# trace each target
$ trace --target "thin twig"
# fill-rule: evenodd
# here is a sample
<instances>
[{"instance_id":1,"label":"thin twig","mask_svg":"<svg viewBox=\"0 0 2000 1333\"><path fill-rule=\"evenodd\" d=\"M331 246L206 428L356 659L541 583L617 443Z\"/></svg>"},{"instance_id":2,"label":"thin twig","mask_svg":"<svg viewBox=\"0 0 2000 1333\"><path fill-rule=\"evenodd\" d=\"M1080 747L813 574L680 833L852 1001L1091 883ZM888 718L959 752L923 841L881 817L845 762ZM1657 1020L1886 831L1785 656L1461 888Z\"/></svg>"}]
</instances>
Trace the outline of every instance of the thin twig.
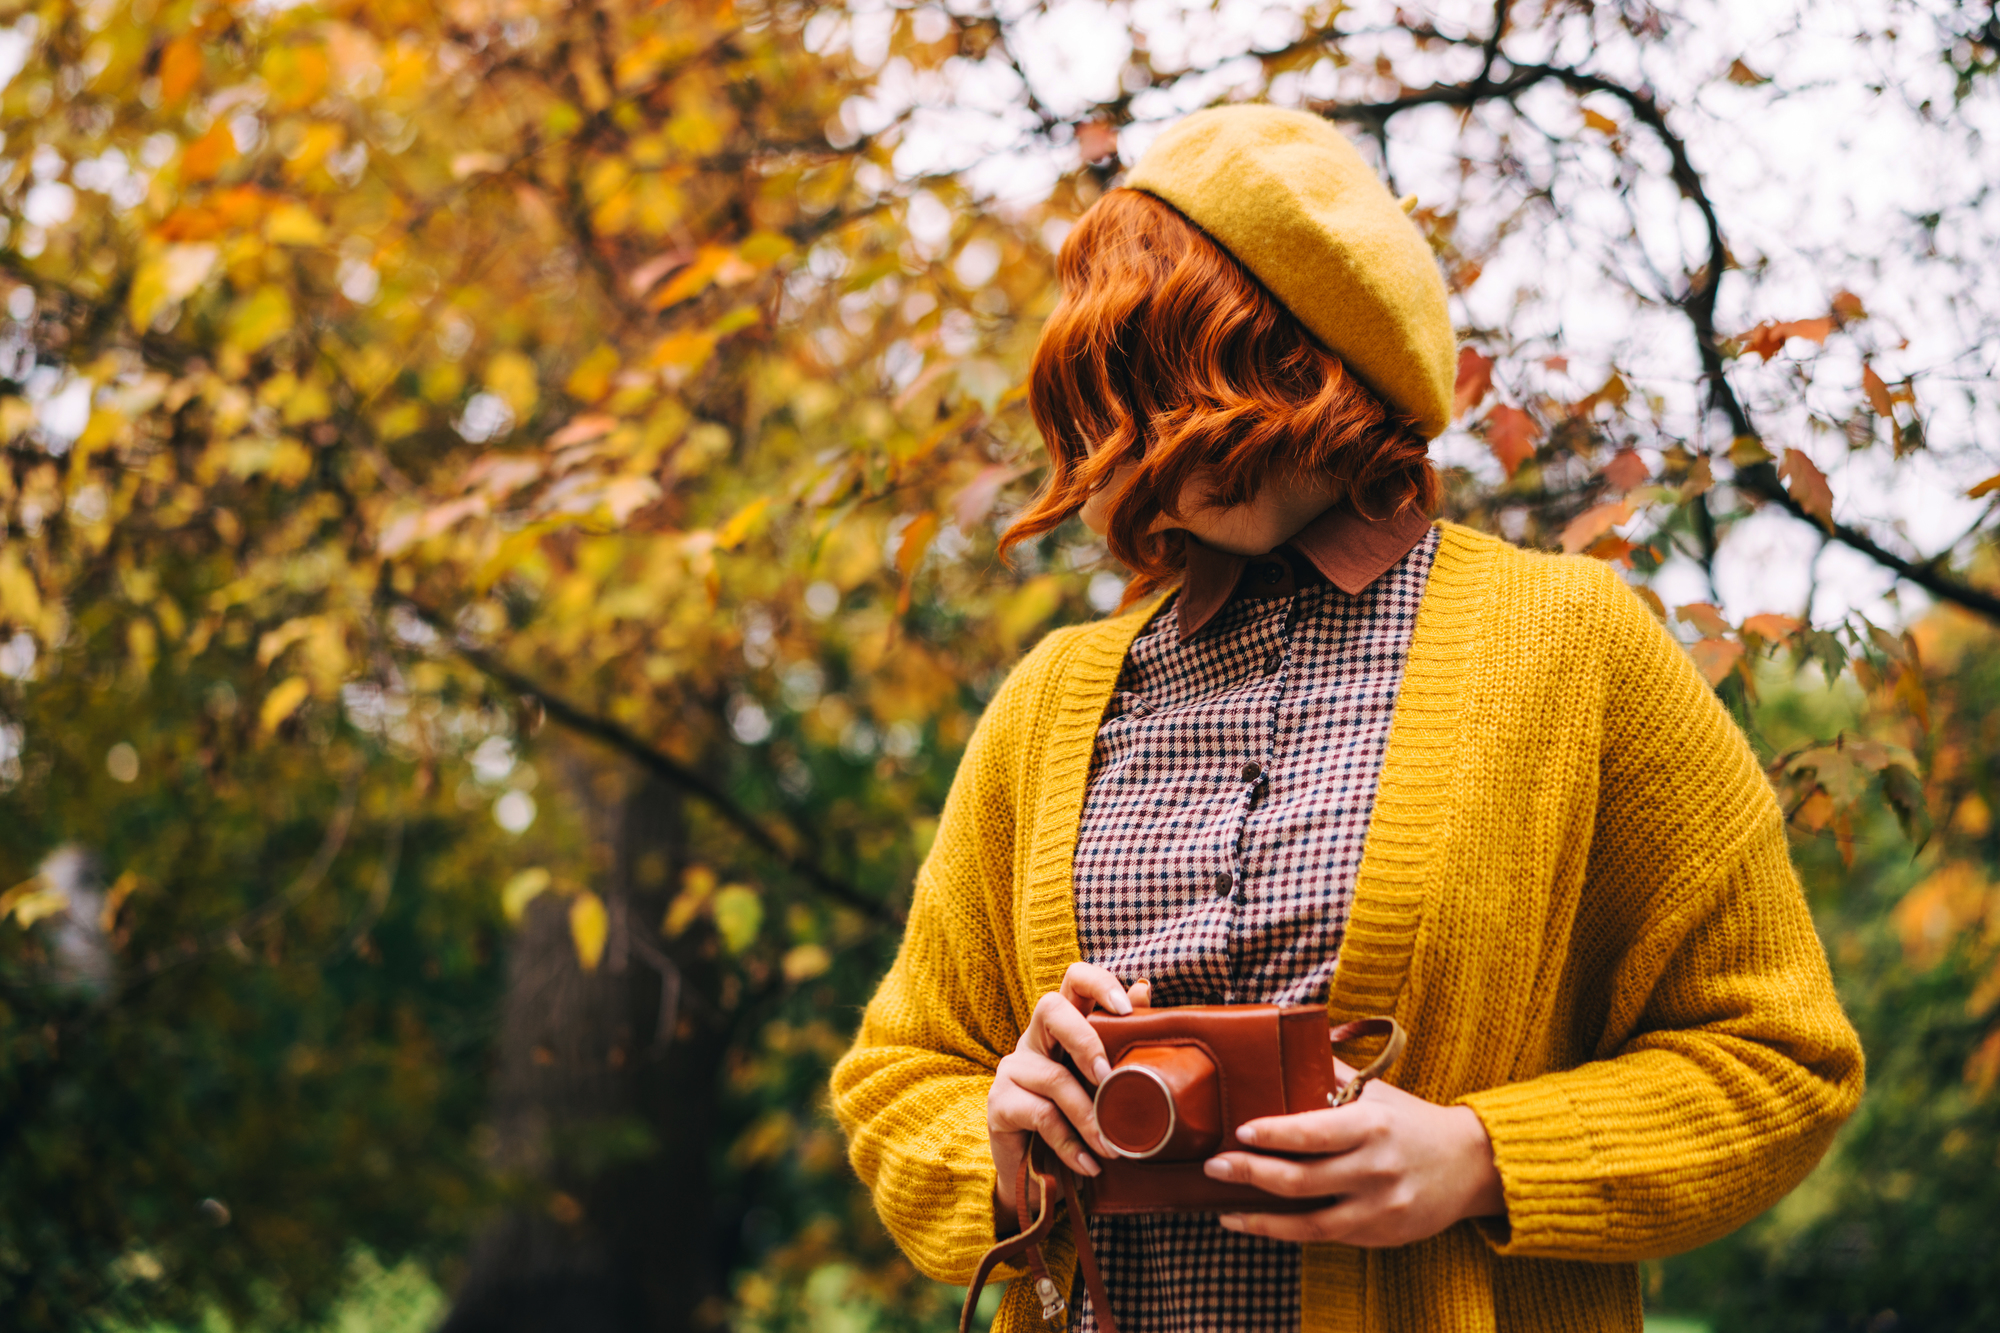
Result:
<instances>
[{"instance_id":1,"label":"thin twig","mask_svg":"<svg viewBox=\"0 0 2000 1333\"><path fill-rule=\"evenodd\" d=\"M536 699L549 719L571 731L603 743L637 763L650 774L702 802L756 846L816 890L879 922L900 926L902 915L792 848L764 821L749 812L702 774L661 751L616 722L583 709L457 635L439 613L405 598L401 603L442 633L452 652L510 691Z\"/></svg>"}]
</instances>

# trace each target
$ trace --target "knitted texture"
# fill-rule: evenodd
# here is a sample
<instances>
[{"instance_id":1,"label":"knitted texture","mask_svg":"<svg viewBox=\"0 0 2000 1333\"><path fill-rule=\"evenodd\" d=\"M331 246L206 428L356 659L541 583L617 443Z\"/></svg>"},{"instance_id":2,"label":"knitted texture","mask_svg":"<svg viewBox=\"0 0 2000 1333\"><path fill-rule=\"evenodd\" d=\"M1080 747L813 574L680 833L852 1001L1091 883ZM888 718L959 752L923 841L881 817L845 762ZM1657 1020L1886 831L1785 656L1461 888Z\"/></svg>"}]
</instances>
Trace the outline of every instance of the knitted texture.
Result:
<instances>
[{"instance_id":1,"label":"knitted texture","mask_svg":"<svg viewBox=\"0 0 2000 1333\"><path fill-rule=\"evenodd\" d=\"M1445 285L1428 243L1360 154L1339 131L1318 115L1246 103L1196 112L1177 122L1155 140L1122 183L1167 201L1229 251L1363 382L1393 405L1417 418L1426 439L1441 434L1451 416L1457 357Z\"/></svg>"},{"instance_id":2,"label":"knitted texture","mask_svg":"<svg viewBox=\"0 0 2000 1333\"><path fill-rule=\"evenodd\" d=\"M1536 555L1446 524L1413 635L1329 1006L1335 1020L1391 1012L1413 1035L1391 1081L1428 1101L1471 1105L1489 1129L1508 1207L1504 1224L1461 1224L1428 1241L1391 1250L1307 1246L1301 1292L1304 1329L1641 1329L1635 1259L1682 1251L1743 1224L1804 1178L1861 1095L1862 1052L1840 1008L1786 849L1780 810L1747 745L1680 648L1608 568L1590 559ZM1129 643L1157 605L1048 636L1007 679L974 732L916 887L906 937L833 1080L833 1103L884 1223L922 1272L962 1284L993 1237L984 1102L997 1063L1079 951L1070 873L1094 737ZM1041 1324L1025 1283L1010 1287L995 1328L1026 1333ZM1074 1265L1065 1222L1049 1255L1060 1282Z\"/></svg>"}]
</instances>

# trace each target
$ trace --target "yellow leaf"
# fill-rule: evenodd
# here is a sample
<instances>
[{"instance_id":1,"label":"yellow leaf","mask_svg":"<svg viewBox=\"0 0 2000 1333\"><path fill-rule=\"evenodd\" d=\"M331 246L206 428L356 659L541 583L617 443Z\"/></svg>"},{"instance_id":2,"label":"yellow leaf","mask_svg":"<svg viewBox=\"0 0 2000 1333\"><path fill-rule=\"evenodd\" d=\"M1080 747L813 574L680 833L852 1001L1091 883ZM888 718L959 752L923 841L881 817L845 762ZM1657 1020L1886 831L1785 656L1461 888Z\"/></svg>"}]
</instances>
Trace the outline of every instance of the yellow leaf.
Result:
<instances>
[{"instance_id":1,"label":"yellow leaf","mask_svg":"<svg viewBox=\"0 0 2000 1333\"><path fill-rule=\"evenodd\" d=\"M663 337L655 346L649 358L653 367L672 368L689 373L700 368L714 351L719 336L711 331L700 332L683 330Z\"/></svg>"},{"instance_id":2,"label":"yellow leaf","mask_svg":"<svg viewBox=\"0 0 2000 1333\"><path fill-rule=\"evenodd\" d=\"M717 533L715 539L715 547L722 550L733 550L743 542L757 527L770 505L769 497L758 497L728 520Z\"/></svg>"},{"instance_id":3,"label":"yellow leaf","mask_svg":"<svg viewBox=\"0 0 2000 1333\"><path fill-rule=\"evenodd\" d=\"M539 391L537 370L534 361L517 351L508 350L497 353L487 363L484 379L487 387L508 404L518 419L525 419L538 400Z\"/></svg>"},{"instance_id":4,"label":"yellow leaf","mask_svg":"<svg viewBox=\"0 0 2000 1333\"><path fill-rule=\"evenodd\" d=\"M257 352L291 329L294 322L294 314L290 298L284 288L274 284L267 284L237 304L231 311L225 324L224 339L226 346L245 354Z\"/></svg>"},{"instance_id":5,"label":"yellow leaf","mask_svg":"<svg viewBox=\"0 0 2000 1333\"><path fill-rule=\"evenodd\" d=\"M265 220L265 237L271 244L297 246L316 246L324 243L327 235L325 228L315 214L301 204L288 202L275 207Z\"/></svg>"},{"instance_id":6,"label":"yellow leaf","mask_svg":"<svg viewBox=\"0 0 2000 1333\"><path fill-rule=\"evenodd\" d=\"M1061 604L1061 583L1055 575L1042 575L1025 584L1002 605L995 627L1004 642L1011 646L1019 643L1027 633L1041 625Z\"/></svg>"},{"instance_id":7,"label":"yellow leaf","mask_svg":"<svg viewBox=\"0 0 2000 1333\"><path fill-rule=\"evenodd\" d=\"M1748 467L1760 463L1772 461L1773 457L1756 437L1747 435L1736 437L1733 441L1727 454L1733 466L1740 468Z\"/></svg>"},{"instance_id":8,"label":"yellow leaf","mask_svg":"<svg viewBox=\"0 0 2000 1333\"><path fill-rule=\"evenodd\" d=\"M128 301L128 309L135 329L143 332L166 303L185 298L199 288L214 270L220 252L211 243L174 244L143 261L136 271Z\"/></svg>"},{"instance_id":9,"label":"yellow leaf","mask_svg":"<svg viewBox=\"0 0 2000 1333\"><path fill-rule=\"evenodd\" d=\"M286 110L301 108L318 100L326 90L331 75L325 50L311 46L282 46L269 50L262 61L261 73L264 81L274 94L277 105Z\"/></svg>"},{"instance_id":10,"label":"yellow leaf","mask_svg":"<svg viewBox=\"0 0 2000 1333\"><path fill-rule=\"evenodd\" d=\"M802 944L788 951L781 962L782 973L788 981L796 984L822 975L830 968L832 960L828 950L817 944Z\"/></svg>"},{"instance_id":11,"label":"yellow leaf","mask_svg":"<svg viewBox=\"0 0 2000 1333\"><path fill-rule=\"evenodd\" d=\"M42 602L35 578L13 550L0 550L0 618L23 626L34 625L41 618Z\"/></svg>"},{"instance_id":12,"label":"yellow leaf","mask_svg":"<svg viewBox=\"0 0 2000 1333\"><path fill-rule=\"evenodd\" d=\"M23 929L42 919L67 912L70 906L69 898L63 891L47 884L42 878L36 877L0 897L0 920L11 914Z\"/></svg>"},{"instance_id":13,"label":"yellow leaf","mask_svg":"<svg viewBox=\"0 0 2000 1333\"><path fill-rule=\"evenodd\" d=\"M620 360L616 350L608 344L602 344L580 362L565 383L566 390L579 401L594 403L609 391L613 376L619 368Z\"/></svg>"},{"instance_id":14,"label":"yellow leaf","mask_svg":"<svg viewBox=\"0 0 2000 1333\"><path fill-rule=\"evenodd\" d=\"M529 903L552 885L552 877L545 868L537 866L520 870L506 882L501 893L501 902L504 918L511 923L518 923L524 915Z\"/></svg>"},{"instance_id":15,"label":"yellow leaf","mask_svg":"<svg viewBox=\"0 0 2000 1333\"><path fill-rule=\"evenodd\" d=\"M126 900L134 893L145 887L145 880L135 872L127 868L106 892L99 919L99 928L108 933L114 928L118 914Z\"/></svg>"},{"instance_id":16,"label":"yellow leaf","mask_svg":"<svg viewBox=\"0 0 2000 1333\"><path fill-rule=\"evenodd\" d=\"M578 894L570 909L569 922L572 940L580 966L586 971L594 971L601 959L608 935L608 915L602 899L595 893L587 891Z\"/></svg>"},{"instance_id":17,"label":"yellow leaf","mask_svg":"<svg viewBox=\"0 0 2000 1333\"><path fill-rule=\"evenodd\" d=\"M345 134L340 126L315 122L306 128L295 152L284 161L283 170L285 177L294 182L302 180L340 147Z\"/></svg>"},{"instance_id":18,"label":"yellow leaf","mask_svg":"<svg viewBox=\"0 0 2000 1333\"><path fill-rule=\"evenodd\" d=\"M267 734L273 732L298 709L310 692L310 686L304 677L293 675L272 689L263 702L259 715L261 728Z\"/></svg>"},{"instance_id":19,"label":"yellow leaf","mask_svg":"<svg viewBox=\"0 0 2000 1333\"><path fill-rule=\"evenodd\" d=\"M687 868L682 875L682 889L670 905L662 924L662 933L670 939L679 937L708 904L717 887L717 879L713 871L706 866L696 865Z\"/></svg>"},{"instance_id":20,"label":"yellow leaf","mask_svg":"<svg viewBox=\"0 0 2000 1333\"><path fill-rule=\"evenodd\" d=\"M749 948L759 933L763 919L763 905L755 889L743 884L730 884L716 893L712 909L718 932L729 952L739 954Z\"/></svg>"}]
</instances>

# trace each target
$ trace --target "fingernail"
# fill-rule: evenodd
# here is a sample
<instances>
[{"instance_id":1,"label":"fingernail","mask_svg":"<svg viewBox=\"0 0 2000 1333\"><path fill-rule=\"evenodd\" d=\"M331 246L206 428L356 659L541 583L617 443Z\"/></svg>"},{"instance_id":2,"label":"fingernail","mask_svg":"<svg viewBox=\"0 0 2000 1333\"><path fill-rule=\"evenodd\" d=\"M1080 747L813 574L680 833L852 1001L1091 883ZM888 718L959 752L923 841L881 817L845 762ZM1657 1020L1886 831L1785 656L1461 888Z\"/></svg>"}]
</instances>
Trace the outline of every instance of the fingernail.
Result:
<instances>
[{"instance_id":1,"label":"fingernail","mask_svg":"<svg viewBox=\"0 0 2000 1333\"><path fill-rule=\"evenodd\" d=\"M1254 1145L1257 1141L1257 1134L1253 1125L1247 1124L1239 1127L1236 1136L1241 1143L1248 1145Z\"/></svg>"},{"instance_id":2,"label":"fingernail","mask_svg":"<svg viewBox=\"0 0 2000 1333\"><path fill-rule=\"evenodd\" d=\"M1233 1164L1222 1158L1213 1158L1206 1161L1203 1168L1206 1175L1212 1178L1220 1180L1227 1180L1233 1178L1234 1174Z\"/></svg>"},{"instance_id":3,"label":"fingernail","mask_svg":"<svg viewBox=\"0 0 2000 1333\"><path fill-rule=\"evenodd\" d=\"M1100 1056L1094 1060L1092 1067L1092 1077L1094 1082L1101 1084L1110 1076L1111 1067L1106 1057Z\"/></svg>"},{"instance_id":4,"label":"fingernail","mask_svg":"<svg viewBox=\"0 0 2000 1333\"><path fill-rule=\"evenodd\" d=\"M1087 1176L1094 1177L1098 1175L1101 1169L1096 1161L1086 1153L1080 1152L1077 1155L1076 1165L1077 1169Z\"/></svg>"},{"instance_id":5,"label":"fingernail","mask_svg":"<svg viewBox=\"0 0 2000 1333\"><path fill-rule=\"evenodd\" d=\"M1122 1016L1131 1014L1134 1008L1128 996L1122 992L1115 992L1111 995L1108 1006L1114 1014Z\"/></svg>"},{"instance_id":6,"label":"fingernail","mask_svg":"<svg viewBox=\"0 0 2000 1333\"><path fill-rule=\"evenodd\" d=\"M1235 1214L1221 1214L1218 1220L1224 1228L1232 1230L1242 1230L1242 1216Z\"/></svg>"}]
</instances>

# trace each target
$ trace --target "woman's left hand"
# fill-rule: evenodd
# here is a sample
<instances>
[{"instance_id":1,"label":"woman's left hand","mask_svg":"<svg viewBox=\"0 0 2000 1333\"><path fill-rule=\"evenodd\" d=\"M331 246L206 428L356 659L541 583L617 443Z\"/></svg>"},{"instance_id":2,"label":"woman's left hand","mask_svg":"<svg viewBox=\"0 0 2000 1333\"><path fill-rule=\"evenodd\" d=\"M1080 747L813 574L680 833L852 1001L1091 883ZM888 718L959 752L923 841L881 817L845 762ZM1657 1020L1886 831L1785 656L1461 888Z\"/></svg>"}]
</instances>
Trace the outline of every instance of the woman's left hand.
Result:
<instances>
[{"instance_id":1,"label":"woman's left hand","mask_svg":"<svg viewBox=\"0 0 2000 1333\"><path fill-rule=\"evenodd\" d=\"M1228 1229L1296 1242L1333 1241L1364 1247L1398 1246L1431 1237L1465 1218L1503 1215L1506 1205L1487 1130L1471 1107L1432 1104L1377 1081L1352 1105L1251 1121L1238 1128L1237 1138L1258 1148L1301 1155L1283 1158L1233 1150L1210 1159L1204 1167L1209 1177L1251 1184L1285 1198L1339 1196L1326 1208L1301 1214L1227 1213L1219 1220Z\"/></svg>"}]
</instances>

